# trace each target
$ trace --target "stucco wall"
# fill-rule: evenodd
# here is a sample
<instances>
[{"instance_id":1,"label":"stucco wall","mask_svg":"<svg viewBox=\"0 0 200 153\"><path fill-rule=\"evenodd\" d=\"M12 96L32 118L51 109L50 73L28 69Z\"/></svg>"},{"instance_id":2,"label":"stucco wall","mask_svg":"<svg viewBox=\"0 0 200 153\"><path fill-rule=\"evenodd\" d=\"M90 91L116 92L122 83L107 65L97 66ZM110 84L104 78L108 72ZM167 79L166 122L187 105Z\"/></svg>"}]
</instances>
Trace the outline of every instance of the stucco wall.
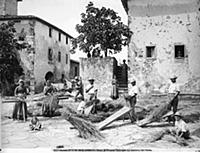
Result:
<instances>
[{"instance_id":1,"label":"stucco wall","mask_svg":"<svg viewBox=\"0 0 200 153\"><path fill-rule=\"evenodd\" d=\"M35 55L34 74L36 82L37 90L41 90L41 85L43 85L44 81L45 74L49 71L53 72L55 81L61 78L61 74L64 73L66 77L69 77L70 63L70 56L69 52L70 48L69 44L70 43L66 44L66 39L65 35L61 34L61 41L58 41L58 31L52 28L52 37L49 37L49 28L48 26L36 21L35 24L35 40L36 48ZM49 63L48 56L48 50L50 47L53 51L53 61ZM61 53L61 62L58 62L58 54L59 50ZM66 65L66 62L66 54L68 54L68 61Z\"/></svg>"},{"instance_id":2,"label":"stucco wall","mask_svg":"<svg viewBox=\"0 0 200 153\"><path fill-rule=\"evenodd\" d=\"M81 58L80 65L80 76L81 76L83 81L84 87L87 87L89 84L88 79L90 78L94 78L95 80L95 86L97 87L98 91L98 97L101 98L109 98L111 94L112 88L112 84L113 73L115 68L117 68L113 66L117 64L116 63L117 61L112 57L108 57L104 58L88 58L90 59ZM85 94L86 96L87 99L87 94Z\"/></svg>"},{"instance_id":3,"label":"stucco wall","mask_svg":"<svg viewBox=\"0 0 200 153\"><path fill-rule=\"evenodd\" d=\"M17 15L17 0L0 0L0 15Z\"/></svg>"},{"instance_id":4,"label":"stucco wall","mask_svg":"<svg viewBox=\"0 0 200 153\"><path fill-rule=\"evenodd\" d=\"M171 74L176 74L178 77L177 81L181 86L181 90L184 92L200 92L200 29L200 17L199 10L200 6L198 0L169 0L171 1L156 0L152 1L148 0L130 0L128 3L129 26L134 33L129 44L128 59L128 64L130 68L129 75L129 81L133 78L137 80L141 93L148 93L154 90L158 90L164 93ZM185 46L186 55L184 59L174 59L174 44L181 44ZM155 46L155 58L149 59L146 58L146 46L151 45Z\"/></svg>"},{"instance_id":5,"label":"stucco wall","mask_svg":"<svg viewBox=\"0 0 200 153\"><path fill-rule=\"evenodd\" d=\"M70 48L70 40L68 40L68 44L66 44L66 38L62 33L61 36L61 40L59 43L58 38L58 31L53 29L52 32L52 36L50 39L49 34L49 27L45 25L44 24L34 20L23 20L17 19L15 23L16 32L17 38L21 35L26 36L24 37L24 41L28 43L29 47L25 49L18 51L20 56L21 61L20 63L23 68L25 75L25 80L30 82L32 92L38 92L42 91L44 83L44 78L46 73L49 71L53 72L55 76L55 81L56 81L61 78L61 74L64 73L66 77L69 77L70 63L70 56L69 52ZM53 52L53 61L49 64L48 57L48 47L52 48ZM62 52L61 53L61 62L58 62L58 51ZM66 62L66 54L68 54L68 61L66 65ZM6 21L0 21L0 24L4 22L8 22Z\"/></svg>"}]
</instances>

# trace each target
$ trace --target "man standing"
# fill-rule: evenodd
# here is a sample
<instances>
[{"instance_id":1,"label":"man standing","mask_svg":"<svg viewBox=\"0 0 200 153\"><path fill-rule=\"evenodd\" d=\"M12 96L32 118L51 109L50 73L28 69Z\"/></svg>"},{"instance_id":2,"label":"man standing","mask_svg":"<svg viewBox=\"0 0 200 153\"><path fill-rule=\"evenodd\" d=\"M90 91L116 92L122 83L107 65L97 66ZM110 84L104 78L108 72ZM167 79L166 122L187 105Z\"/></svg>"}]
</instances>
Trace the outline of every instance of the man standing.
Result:
<instances>
[{"instance_id":1,"label":"man standing","mask_svg":"<svg viewBox=\"0 0 200 153\"><path fill-rule=\"evenodd\" d=\"M129 91L127 96L125 96L125 99L129 107L133 108L132 109L129 115L130 119L132 123L136 121L135 109L135 105L137 101L137 99L138 89L136 85L136 81L134 79L131 83L131 87Z\"/></svg>"},{"instance_id":2,"label":"man standing","mask_svg":"<svg viewBox=\"0 0 200 153\"><path fill-rule=\"evenodd\" d=\"M94 79L91 78L89 79L88 80L90 84L89 84L86 89L86 93L89 95L89 99L90 101L96 99L97 99L97 89L95 89L94 84Z\"/></svg>"},{"instance_id":3,"label":"man standing","mask_svg":"<svg viewBox=\"0 0 200 153\"><path fill-rule=\"evenodd\" d=\"M175 114L177 112L178 102L178 96L180 93L179 85L176 83L177 76L174 75L170 77L171 83L168 90L168 96L170 100L171 104L170 110L172 108L173 113Z\"/></svg>"},{"instance_id":4,"label":"man standing","mask_svg":"<svg viewBox=\"0 0 200 153\"><path fill-rule=\"evenodd\" d=\"M122 77L125 85L126 84L128 83L128 64L127 66L126 61L124 58L122 66Z\"/></svg>"}]
</instances>

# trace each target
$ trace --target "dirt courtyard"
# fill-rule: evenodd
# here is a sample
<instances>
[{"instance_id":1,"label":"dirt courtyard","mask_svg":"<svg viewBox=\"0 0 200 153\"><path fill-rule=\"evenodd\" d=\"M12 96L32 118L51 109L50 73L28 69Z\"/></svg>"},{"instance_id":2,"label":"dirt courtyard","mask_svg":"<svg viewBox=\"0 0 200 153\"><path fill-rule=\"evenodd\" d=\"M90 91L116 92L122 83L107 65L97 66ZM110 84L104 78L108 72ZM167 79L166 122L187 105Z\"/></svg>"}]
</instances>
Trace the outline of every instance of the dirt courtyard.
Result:
<instances>
[{"instance_id":1,"label":"dirt courtyard","mask_svg":"<svg viewBox=\"0 0 200 153\"><path fill-rule=\"evenodd\" d=\"M178 144L173 141L169 141L169 135L164 135L160 140L152 141L153 136L158 133L167 128L172 128L174 127L166 122L157 122L149 124L149 126L142 128L135 124L131 124L129 120L120 120L116 121L111 124L105 129L100 132L106 137L102 140L98 140L94 139L89 140L83 139L78 136L78 131L75 129L69 128L73 126L67 121L60 116L51 118L45 117L39 117L39 119L42 124L42 130L33 132L29 130L29 125L30 121L24 123L7 118L11 112L13 105L8 108L8 104L2 104L2 148L50 148L54 149L58 146L62 146L63 149L116 149L121 150L126 149L130 150L135 149L171 149L169 150L178 149L200 149L200 138L196 135L192 135L190 140L186 140L188 145L182 146ZM198 98L185 97L180 99L179 106L179 111L183 112L186 121L191 131L193 131L200 127L200 99ZM139 100L137 104L138 107L143 107L146 109L153 109L159 106L159 104L165 102L164 97L153 97L149 98L144 98ZM77 106L77 102L76 104L70 100L64 100L59 103L62 105L72 105Z\"/></svg>"}]
</instances>

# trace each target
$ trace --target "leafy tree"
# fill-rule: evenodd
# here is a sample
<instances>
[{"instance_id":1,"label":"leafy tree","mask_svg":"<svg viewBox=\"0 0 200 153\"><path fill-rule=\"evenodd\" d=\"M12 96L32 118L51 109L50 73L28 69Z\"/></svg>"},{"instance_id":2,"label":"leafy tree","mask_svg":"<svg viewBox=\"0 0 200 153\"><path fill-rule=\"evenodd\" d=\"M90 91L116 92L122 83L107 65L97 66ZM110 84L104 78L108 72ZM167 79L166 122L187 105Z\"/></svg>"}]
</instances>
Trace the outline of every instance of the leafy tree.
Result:
<instances>
[{"instance_id":1,"label":"leafy tree","mask_svg":"<svg viewBox=\"0 0 200 153\"><path fill-rule=\"evenodd\" d=\"M7 23L2 23L0 26L0 86L1 92L3 95L5 94L9 95L12 94L11 91L11 84L15 83L14 82L14 76L17 75L19 75L18 76L23 74L23 70L21 66L20 65L19 54L18 56L17 50L19 50L23 48L26 48L26 43L19 43L19 42L15 36L16 31L14 27L14 23L13 22L9 22L6 24Z\"/></svg>"},{"instance_id":2,"label":"leafy tree","mask_svg":"<svg viewBox=\"0 0 200 153\"><path fill-rule=\"evenodd\" d=\"M81 23L83 24L78 24L76 25L76 29L79 34L80 35L76 38L72 40L72 45L73 47L72 52L78 47L80 48L79 49L88 54L88 56L94 55L96 56L100 56L99 51L99 50L104 52L105 56L107 56L109 51L112 55L121 51L122 47L128 45L130 38L132 34L127 25L124 25L121 20L121 17L117 15L117 14L114 10L107 8L103 7L100 9L94 6L92 2L88 2L90 3L86 6L86 12L81 14Z\"/></svg>"}]
</instances>

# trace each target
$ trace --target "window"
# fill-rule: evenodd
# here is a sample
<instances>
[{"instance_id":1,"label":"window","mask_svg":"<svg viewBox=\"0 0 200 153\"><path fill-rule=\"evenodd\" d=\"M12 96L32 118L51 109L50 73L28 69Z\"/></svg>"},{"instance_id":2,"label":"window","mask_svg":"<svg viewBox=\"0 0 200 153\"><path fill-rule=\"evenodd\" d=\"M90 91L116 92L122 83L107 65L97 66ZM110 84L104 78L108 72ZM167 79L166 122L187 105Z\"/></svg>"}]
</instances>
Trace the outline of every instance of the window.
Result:
<instances>
[{"instance_id":1,"label":"window","mask_svg":"<svg viewBox=\"0 0 200 153\"><path fill-rule=\"evenodd\" d=\"M52 37L52 28L49 28L49 37Z\"/></svg>"},{"instance_id":2,"label":"window","mask_svg":"<svg viewBox=\"0 0 200 153\"><path fill-rule=\"evenodd\" d=\"M180 59L185 57L185 49L184 45L175 45L175 58Z\"/></svg>"},{"instance_id":3,"label":"window","mask_svg":"<svg viewBox=\"0 0 200 153\"><path fill-rule=\"evenodd\" d=\"M68 54L66 54L66 64L68 64Z\"/></svg>"},{"instance_id":4,"label":"window","mask_svg":"<svg viewBox=\"0 0 200 153\"><path fill-rule=\"evenodd\" d=\"M155 58L155 46L146 46L146 57L149 58Z\"/></svg>"},{"instance_id":5,"label":"window","mask_svg":"<svg viewBox=\"0 0 200 153\"><path fill-rule=\"evenodd\" d=\"M58 62L61 62L61 52L59 50L58 55Z\"/></svg>"},{"instance_id":6,"label":"window","mask_svg":"<svg viewBox=\"0 0 200 153\"><path fill-rule=\"evenodd\" d=\"M53 51L50 47L48 50L48 60L51 61L53 60Z\"/></svg>"},{"instance_id":7,"label":"window","mask_svg":"<svg viewBox=\"0 0 200 153\"><path fill-rule=\"evenodd\" d=\"M61 41L61 33L59 33L58 36L58 40Z\"/></svg>"},{"instance_id":8,"label":"window","mask_svg":"<svg viewBox=\"0 0 200 153\"><path fill-rule=\"evenodd\" d=\"M66 35L66 44L68 44L68 37Z\"/></svg>"}]
</instances>

